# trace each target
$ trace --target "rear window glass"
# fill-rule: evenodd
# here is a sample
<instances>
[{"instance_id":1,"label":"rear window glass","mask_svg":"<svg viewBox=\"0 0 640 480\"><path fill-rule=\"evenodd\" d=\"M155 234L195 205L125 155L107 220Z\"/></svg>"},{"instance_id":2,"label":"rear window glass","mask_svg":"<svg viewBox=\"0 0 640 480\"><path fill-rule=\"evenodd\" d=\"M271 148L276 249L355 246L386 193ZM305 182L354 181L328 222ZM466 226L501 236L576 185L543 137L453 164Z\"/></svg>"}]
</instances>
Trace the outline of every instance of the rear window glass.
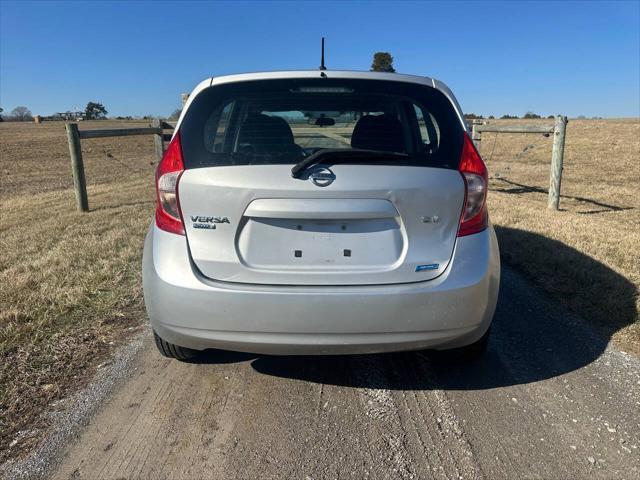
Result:
<instances>
[{"instance_id":1,"label":"rear window glass","mask_svg":"<svg viewBox=\"0 0 640 480\"><path fill-rule=\"evenodd\" d=\"M212 87L200 93L193 101L180 127L185 168L237 165L295 163L322 149L362 149L406 153L407 157L371 162L378 163L458 168L463 131L454 109L444 95L434 88L408 83L371 80L317 79L289 79L252 81Z\"/></svg>"}]
</instances>

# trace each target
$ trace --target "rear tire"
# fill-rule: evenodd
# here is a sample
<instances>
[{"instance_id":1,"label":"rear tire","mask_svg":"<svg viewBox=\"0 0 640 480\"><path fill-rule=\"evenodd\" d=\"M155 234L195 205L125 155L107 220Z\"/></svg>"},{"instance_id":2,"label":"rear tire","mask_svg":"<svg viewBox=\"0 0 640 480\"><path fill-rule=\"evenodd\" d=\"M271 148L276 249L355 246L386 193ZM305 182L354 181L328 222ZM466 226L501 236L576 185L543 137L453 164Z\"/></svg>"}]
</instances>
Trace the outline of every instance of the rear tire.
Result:
<instances>
[{"instance_id":1,"label":"rear tire","mask_svg":"<svg viewBox=\"0 0 640 480\"><path fill-rule=\"evenodd\" d=\"M162 355L168 358L173 358L185 362L191 362L195 360L199 357L200 352L192 349L175 345L164 340L154 331L153 331L155 343L158 350Z\"/></svg>"},{"instance_id":2,"label":"rear tire","mask_svg":"<svg viewBox=\"0 0 640 480\"><path fill-rule=\"evenodd\" d=\"M444 357L448 360L451 360L465 362L469 362L477 359L483 356L486 352L488 347L491 329L490 327L480 339L473 343L465 346L452 349L435 352L437 356Z\"/></svg>"}]
</instances>

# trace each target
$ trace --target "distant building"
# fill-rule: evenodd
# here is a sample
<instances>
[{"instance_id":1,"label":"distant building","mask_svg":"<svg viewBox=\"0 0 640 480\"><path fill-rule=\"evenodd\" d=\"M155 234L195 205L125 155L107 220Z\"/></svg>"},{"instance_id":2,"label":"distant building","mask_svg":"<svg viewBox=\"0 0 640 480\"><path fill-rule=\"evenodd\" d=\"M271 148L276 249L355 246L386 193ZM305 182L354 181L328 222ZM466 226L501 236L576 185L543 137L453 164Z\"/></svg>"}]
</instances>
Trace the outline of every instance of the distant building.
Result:
<instances>
[{"instance_id":1,"label":"distant building","mask_svg":"<svg viewBox=\"0 0 640 480\"><path fill-rule=\"evenodd\" d=\"M86 119L86 115L84 111L68 111L64 112L57 112L50 117L51 120L81 121Z\"/></svg>"}]
</instances>

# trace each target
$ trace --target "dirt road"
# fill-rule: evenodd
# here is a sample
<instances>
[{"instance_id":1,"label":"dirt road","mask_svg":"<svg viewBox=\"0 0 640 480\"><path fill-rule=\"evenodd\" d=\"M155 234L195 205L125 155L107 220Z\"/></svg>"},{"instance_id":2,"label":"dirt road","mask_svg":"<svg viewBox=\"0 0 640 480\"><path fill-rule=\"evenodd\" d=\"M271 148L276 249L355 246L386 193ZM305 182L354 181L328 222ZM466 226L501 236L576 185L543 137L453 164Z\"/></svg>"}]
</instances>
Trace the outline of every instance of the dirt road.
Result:
<instances>
[{"instance_id":1,"label":"dirt road","mask_svg":"<svg viewBox=\"0 0 640 480\"><path fill-rule=\"evenodd\" d=\"M337 478L640 478L640 361L608 347L581 323L553 304L515 273L505 268L491 349L483 360L470 366L456 365L445 358L412 353L377 356L317 358L269 358L231 353L200 364L186 364L161 358L148 338L137 360L134 373L84 429L75 445L70 446L53 475L56 479L149 478L289 478L304 479Z\"/></svg>"}]
</instances>

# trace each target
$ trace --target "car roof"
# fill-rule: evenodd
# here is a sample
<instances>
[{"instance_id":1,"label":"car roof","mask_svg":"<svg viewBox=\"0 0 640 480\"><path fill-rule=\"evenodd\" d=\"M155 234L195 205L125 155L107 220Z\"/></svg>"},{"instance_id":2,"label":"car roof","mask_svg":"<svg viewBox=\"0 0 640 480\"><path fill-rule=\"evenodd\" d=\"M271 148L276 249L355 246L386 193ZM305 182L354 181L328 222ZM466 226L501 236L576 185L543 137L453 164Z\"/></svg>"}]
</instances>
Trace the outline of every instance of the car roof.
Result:
<instances>
[{"instance_id":1,"label":"car roof","mask_svg":"<svg viewBox=\"0 0 640 480\"><path fill-rule=\"evenodd\" d=\"M431 86L434 86L434 81L431 77L384 72L344 70L316 70L296 70L253 72L211 77L211 86L224 83L253 80L307 78L331 78L354 79L373 79L390 81L414 83Z\"/></svg>"},{"instance_id":2,"label":"car roof","mask_svg":"<svg viewBox=\"0 0 640 480\"><path fill-rule=\"evenodd\" d=\"M453 105L464 128L467 128L462 111L455 97L449 88L442 81L425 76L385 72L318 69L312 70L295 70L254 72L216 76L208 78L199 83L190 94L178 121L174 132L178 130L184 116L194 98L202 91L210 87L224 84L247 81L285 79L308 78L330 78L353 79L378 80L419 84L437 89L443 93Z\"/></svg>"}]
</instances>

